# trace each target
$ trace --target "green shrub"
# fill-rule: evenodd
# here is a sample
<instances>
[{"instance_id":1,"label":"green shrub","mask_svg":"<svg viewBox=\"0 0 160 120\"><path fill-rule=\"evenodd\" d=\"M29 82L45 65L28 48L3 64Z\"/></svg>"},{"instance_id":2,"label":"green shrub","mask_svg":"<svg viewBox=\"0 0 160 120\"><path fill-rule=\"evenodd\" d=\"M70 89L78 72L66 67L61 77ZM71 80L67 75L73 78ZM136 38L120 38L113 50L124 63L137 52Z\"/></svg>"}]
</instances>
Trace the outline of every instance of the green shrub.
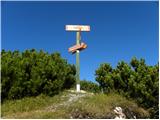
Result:
<instances>
[{"instance_id":1,"label":"green shrub","mask_svg":"<svg viewBox=\"0 0 160 120\"><path fill-rule=\"evenodd\" d=\"M82 80L80 81L81 89L86 91L95 93L99 93L100 91L99 85L93 82L84 80Z\"/></svg>"},{"instance_id":2,"label":"green shrub","mask_svg":"<svg viewBox=\"0 0 160 120\"><path fill-rule=\"evenodd\" d=\"M139 60L134 57L131 61L129 65L123 61L119 62L116 68L114 69L108 64L107 63L101 64L99 68L96 71L96 81L98 82L105 93L116 92L128 98L132 98L136 100L141 106L150 109L152 109L151 116L154 118L158 118L159 114L158 104L159 104L159 69L158 64L154 66L147 66L144 59L141 59Z\"/></svg>"},{"instance_id":3,"label":"green shrub","mask_svg":"<svg viewBox=\"0 0 160 120\"><path fill-rule=\"evenodd\" d=\"M14 51L14 52L2 50L1 55L1 61L2 67L1 71L2 89L1 96L2 94L2 101L5 99L17 99L22 98L26 96L36 96L42 93L46 94L51 96L58 93L64 89L67 89L72 87L75 82L75 66L73 65L68 64L66 60L61 57L59 53L54 53L50 54L46 53L41 50L38 53L36 50L32 49L33 50L27 50L21 53L18 51Z\"/></svg>"}]
</instances>

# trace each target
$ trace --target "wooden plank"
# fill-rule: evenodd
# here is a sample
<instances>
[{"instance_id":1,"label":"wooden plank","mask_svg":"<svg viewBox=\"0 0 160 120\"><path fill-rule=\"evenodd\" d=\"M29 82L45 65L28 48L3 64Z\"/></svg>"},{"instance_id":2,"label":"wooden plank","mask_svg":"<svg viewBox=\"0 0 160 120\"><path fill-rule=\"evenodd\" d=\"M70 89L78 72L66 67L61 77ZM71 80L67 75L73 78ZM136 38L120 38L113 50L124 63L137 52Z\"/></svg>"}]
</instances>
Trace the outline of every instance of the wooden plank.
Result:
<instances>
[{"instance_id":1,"label":"wooden plank","mask_svg":"<svg viewBox=\"0 0 160 120\"><path fill-rule=\"evenodd\" d=\"M69 52L75 52L77 50L82 50L86 48L88 46L84 43L80 43L82 44L76 45L73 46L68 49Z\"/></svg>"},{"instance_id":2,"label":"wooden plank","mask_svg":"<svg viewBox=\"0 0 160 120\"><path fill-rule=\"evenodd\" d=\"M66 25L65 27L66 31L90 31L90 26L88 25Z\"/></svg>"}]
</instances>

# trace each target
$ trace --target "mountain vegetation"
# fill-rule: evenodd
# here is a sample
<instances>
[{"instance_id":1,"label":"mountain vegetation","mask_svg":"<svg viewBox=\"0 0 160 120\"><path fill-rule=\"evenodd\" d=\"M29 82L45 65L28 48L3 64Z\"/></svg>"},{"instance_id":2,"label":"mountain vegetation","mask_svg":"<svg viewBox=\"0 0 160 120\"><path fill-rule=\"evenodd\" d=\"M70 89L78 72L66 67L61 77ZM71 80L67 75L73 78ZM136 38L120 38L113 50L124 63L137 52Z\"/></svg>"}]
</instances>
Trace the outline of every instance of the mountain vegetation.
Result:
<instances>
[{"instance_id":1,"label":"mountain vegetation","mask_svg":"<svg viewBox=\"0 0 160 120\"><path fill-rule=\"evenodd\" d=\"M76 82L75 78L76 70L74 65L67 63L67 60L62 58L59 52L52 53L48 53L43 51L44 50L37 51L34 49L29 50L25 50L24 52L17 51L9 51L1 50L1 96L2 106L6 106L14 101L22 100L26 98L36 98L40 96L53 97L59 95L64 91L70 89L74 89ZM85 80L81 80L81 89L94 94L91 99L87 98L92 101L90 108L94 108L94 104L96 105L95 108L100 111L101 108L109 106L110 110L116 107L112 104L123 106L123 108L129 109L128 107L121 104L117 104L120 96L130 101L134 101L134 104L145 110L139 109L145 113L143 115L133 110L131 111L137 113L136 115L140 118L159 118L159 64L152 66L148 66L143 58L138 60L136 57L133 57L129 64L123 61L118 62L117 66L114 68L108 63L102 63L95 71L96 81L97 83ZM86 104L87 99L81 103L75 104L67 110L72 113L72 107L78 105L79 111L84 114L90 115L90 118L103 118L101 113L97 113L98 117L94 116L96 111L92 109L88 110L84 105L84 108L80 107L80 104ZM112 94L118 96L118 97L113 98L115 103L110 103L113 105L108 105L106 102ZM5 107L2 107L2 113L14 109L18 103L12 108L6 110ZM109 118L107 114L104 113L104 118ZM127 105L128 101L122 103ZM98 99L98 104L94 100ZM72 118L77 118L77 117L73 115ZM70 95L74 98L76 96Z\"/></svg>"},{"instance_id":2,"label":"mountain vegetation","mask_svg":"<svg viewBox=\"0 0 160 120\"><path fill-rule=\"evenodd\" d=\"M2 90L1 95L2 101L5 99L19 99L28 96L36 96L42 93L47 95L52 96L56 94L65 89L71 88L75 83L75 77L74 77L76 73L75 66L67 63L67 61L61 57L59 53L54 53L48 54L41 50L38 53L36 50L32 49L33 50L27 50L21 53L18 51L14 51L14 52L2 50L1 55L1 78Z\"/></svg>"},{"instance_id":3,"label":"mountain vegetation","mask_svg":"<svg viewBox=\"0 0 160 120\"><path fill-rule=\"evenodd\" d=\"M117 106L121 106L125 115L126 115L126 118L134 118L135 115L137 119L138 118L149 118L149 112L141 107L138 106L136 102L132 100L128 100L120 95L116 94L92 94L89 92L76 94L78 93L71 93L70 91L64 90L64 91L58 94L51 97L51 96L44 95L42 94L38 96L29 97L25 97L21 99L15 100L6 100L2 105L2 118L7 119L60 119L71 119L69 118L78 119L111 119L115 118L114 108Z\"/></svg>"},{"instance_id":4,"label":"mountain vegetation","mask_svg":"<svg viewBox=\"0 0 160 120\"><path fill-rule=\"evenodd\" d=\"M143 59L138 60L137 58L133 57L129 65L127 63L123 61L119 62L115 69L112 68L110 64L106 63L101 64L99 68L96 71L96 80L99 84L104 93L108 94L109 93L115 92L128 98L132 98L136 100L139 105L146 108L150 110L151 116L154 118L158 118L159 116L159 64L158 64L154 66L148 66L145 64L145 60Z\"/></svg>"}]
</instances>

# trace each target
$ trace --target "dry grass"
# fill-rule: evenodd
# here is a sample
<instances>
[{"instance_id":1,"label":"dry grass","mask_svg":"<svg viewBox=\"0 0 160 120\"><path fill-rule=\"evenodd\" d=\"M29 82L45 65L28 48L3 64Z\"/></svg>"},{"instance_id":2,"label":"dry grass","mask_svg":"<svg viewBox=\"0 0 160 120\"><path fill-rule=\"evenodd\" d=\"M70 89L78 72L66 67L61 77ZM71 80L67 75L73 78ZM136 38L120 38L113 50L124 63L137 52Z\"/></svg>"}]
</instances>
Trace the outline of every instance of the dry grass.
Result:
<instances>
[{"instance_id":1,"label":"dry grass","mask_svg":"<svg viewBox=\"0 0 160 120\"><path fill-rule=\"evenodd\" d=\"M43 95L42 95L35 97L28 97L18 100L9 100L4 102L1 106L1 114L2 118L35 118L41 116L41 115L36 115L42 113L42 115L45 114L46 112L47 116L50 112L50 110L47 114L46 110L48 107L53 106L65 101L67 98L68 100L67 96L65 97L61 97L64 96L69 93L65 92L64 92L58 95L53 96L55 97L51 97Z\"/></svg>"},{"instance_id":2,"label":"dry grass","mask_svg":"<svg viewBox=\"0 0 160 120\"><path fill-rule=\"evenodd\" d=\"M139 118L147 118L149 115L147 111L142 108L138 107L136 103L133 101L126 100L125 98L115 94L106 95L102 94L98 94L94 95L85 93L82 94L86 94L85 96L81 97L79 97L76 101L68 102L71 98L70 94L75 97L75 93L72 93L68 91L66 91L62 93L53 97L49 97L44 95L41 95L36 97L24 98L20 100L11 101L7 101L2 104L1 109L2 114L2 118L16 118L35 119L52 118L50 119L59 118L63 119L66 118L95 118L93 119L100 118L114 118L114 114L113 111L114 107L119 106L123 109L125 113L127 113L129 118L130 118L129 114L131 113L135 114ZM66 103L68 104L63 104Z\"/></svg>"},{"instance_id":3,"label":"dry grass","mask_svg":"<svg viewBox=\"0 0 160 120\"><path fill-rule=\"evenodd\" d=\"M103 119L103 118L107 119L114 118L115 116L113 109L117 106L121 107L128 118L132 118L134 114L138 118L148 118L149 116L149 115L148 111L145 110L137 105L134 101L130 100L130 101L119 95L115 94L106 95L104 94L98 94L91 97L85 98L84 97L83 102L79 102L71 106L70 110L73 115L72 117L75 118L86 118Z\"/></svg>"}]
</instances>

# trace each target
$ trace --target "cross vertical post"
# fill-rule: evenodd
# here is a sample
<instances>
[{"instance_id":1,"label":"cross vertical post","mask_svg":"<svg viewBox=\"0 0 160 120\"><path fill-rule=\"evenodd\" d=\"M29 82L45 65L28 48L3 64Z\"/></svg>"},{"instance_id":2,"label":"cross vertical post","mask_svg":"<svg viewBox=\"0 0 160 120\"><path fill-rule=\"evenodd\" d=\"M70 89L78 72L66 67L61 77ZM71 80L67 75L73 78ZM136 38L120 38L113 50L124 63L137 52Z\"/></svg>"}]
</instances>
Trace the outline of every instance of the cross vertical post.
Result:
<instances>
[{"instance_id":1,"label":"cross vertical post","mask_svg":"<svg viewBox=\"0 0 160 120\"><path fill-rule=\"evenodd\" d=\"M76 88L77 92L80 92L80 54L79 50L76 50L76 85L77 83ZM80 37L80 32L79 30L76 34L76 45L79 45L80 44L80 40L81 36Z\"/></svg>"},{"instance_id":2,"label":"cross vertical post","mask_svg":"<svg viewBox=\"0 0 160 120\"><path fill-rule=\"evenodd\" d=\"M76 76L75 74L76 80L76 92L81 92L80 87L80 51L81 51L87 48L87 45L83 42L81 42L81 32L85 32L83 31L89 32L90 30L90 26L88 25L66 25L65 27L66 31L76 31L76 45L73 46L68 49L68 52L72 52L70 53L75 54L76 52Z\"/></svg>"}]
</instances>

